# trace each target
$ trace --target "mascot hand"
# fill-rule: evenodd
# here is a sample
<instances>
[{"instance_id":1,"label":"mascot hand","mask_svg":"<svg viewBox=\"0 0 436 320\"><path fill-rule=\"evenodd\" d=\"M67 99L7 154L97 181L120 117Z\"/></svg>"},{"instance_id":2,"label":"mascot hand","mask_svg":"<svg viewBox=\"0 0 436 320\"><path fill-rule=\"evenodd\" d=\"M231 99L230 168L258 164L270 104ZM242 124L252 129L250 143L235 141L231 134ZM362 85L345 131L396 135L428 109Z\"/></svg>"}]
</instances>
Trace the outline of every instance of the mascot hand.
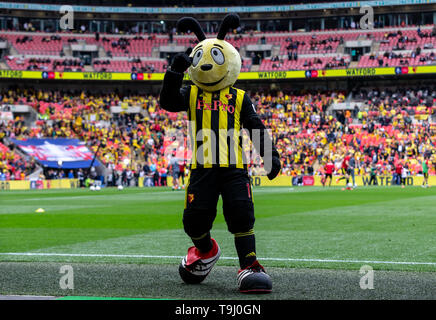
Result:
<instances>
[{"instance_id":1,"label":"mascot hand","mask_svg":"<svg viewBox=\"0 0 436 320\"><path fill-rule=\"evenodd\" d=\"M192 51L192 48L188 48L186 52L182 53L179 53L175 55L173 61L171 65L171 70L172 70L179 73L183 73L188 69L192 62L192 58L190 57L189 56Z\"/></svg>"},{"instance_id":2,"label":"mascot hand","mask_svg":"<svg viewBox=\"0 0 436 320\"><path fill-rule=\"evenodd\" d=\"M281 168L281 164L279 156L274 154L270 159L264 159L264 167L267 172L268 172L267 176L269 180L273 180L280 172Z\"/></svg>"}]
</instances>

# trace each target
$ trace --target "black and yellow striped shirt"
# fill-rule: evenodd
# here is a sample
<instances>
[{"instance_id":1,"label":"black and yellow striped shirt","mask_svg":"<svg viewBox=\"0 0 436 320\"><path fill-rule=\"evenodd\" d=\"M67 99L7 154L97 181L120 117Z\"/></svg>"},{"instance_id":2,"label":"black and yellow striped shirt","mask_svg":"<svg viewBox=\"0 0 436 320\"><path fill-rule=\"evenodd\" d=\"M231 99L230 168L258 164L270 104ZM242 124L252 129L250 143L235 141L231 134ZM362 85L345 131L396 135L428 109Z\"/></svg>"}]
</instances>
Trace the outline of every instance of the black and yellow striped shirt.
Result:
<instances>
[{"instance_id":1,"label":"black and yellow striped shirt","mask_svg":"<svg viewBox=\"0 0 436 320\"><path fill-rule=\"evenodd\" d=\"M269 151L263 149L271 144L272 151L276 152L272 142L264 145L265 138L270 139L265 127L256 112L255 107L247 94L243 90L232 87L228 87L216 92L207 92L194 85L181 87L183 75L173 71L167 70L160 96L160 107L170 112L187 111L189 123L190 146L192 150L191 169L203 167L207 168L220 167L247 168L247 162L242 147L242 137L241 130L246 128L251 138L253 129L258 129L260 134L260 145L255 147L262 157Z\"/></svg>"}]
</instances>

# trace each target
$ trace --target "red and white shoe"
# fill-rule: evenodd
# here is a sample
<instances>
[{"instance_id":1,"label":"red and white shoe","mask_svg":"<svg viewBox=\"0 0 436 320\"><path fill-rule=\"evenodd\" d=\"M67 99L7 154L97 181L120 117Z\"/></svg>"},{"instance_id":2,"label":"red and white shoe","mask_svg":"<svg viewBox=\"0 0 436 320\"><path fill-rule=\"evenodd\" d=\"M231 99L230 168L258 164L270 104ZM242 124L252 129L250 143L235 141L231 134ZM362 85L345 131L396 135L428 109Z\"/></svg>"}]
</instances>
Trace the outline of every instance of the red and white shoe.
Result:
<instances>
[{"instance_id":1,"label":"red and white shoe","mask_svg":"<svg viewBox=\"0 0 436 320\"><path fill-rule=\"evenodd\" d=\"M270 293L272 290L272 284L270 276L266 274L265 269L261 266L257 260L252 264L252 265L244 269L238 271L238 276L237 278L239 290L242 293Z\"/></svg>"},{"instance_id":2,"label":"red and white shoe","mask_svg":"<svg viewBox=\"0 0 436 320\"><path fill-rule=\"evenodd\" d=\"M211 239L213 244L212 248L209 252L205 253L201 253L194 245L188 249L188 254L183 258L179 267L179 273L182 279L185 283L192 284L197 284L202 282L208 275L219 258L221 253L220 249L217 243L214 239Z\"/></svg>"}]
</instances>

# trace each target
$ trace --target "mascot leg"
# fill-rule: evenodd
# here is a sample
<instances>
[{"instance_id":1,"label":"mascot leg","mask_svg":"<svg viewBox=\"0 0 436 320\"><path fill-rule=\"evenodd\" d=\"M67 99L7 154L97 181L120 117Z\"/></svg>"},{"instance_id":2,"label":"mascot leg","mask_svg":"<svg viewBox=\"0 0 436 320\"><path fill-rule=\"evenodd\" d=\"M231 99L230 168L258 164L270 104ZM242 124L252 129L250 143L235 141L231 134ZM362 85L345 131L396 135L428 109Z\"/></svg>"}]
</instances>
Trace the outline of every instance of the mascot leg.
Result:
<instances>
[{"instance_id":1,"label":"mascot leg","mask_svg":"<svg viewBox=\"0 0 436 320\"><path fill-rule=\"evenodd\" d=\"M243 293L268 293L272 291L272 282L270 277L259 263L256 256L255 241L255 237L253 228L255 220L250 181L248 175L243 170L235 170L228 172L226 183L222 183L223 189L222 193L223 201L223 212L229 231L234 234L235 245L239 260L240 267L237 278L239 290Z\"/></svg>"},{"instance_id":2,"label":"mascot leg","mask_svg":"<svg viewBox=\"0 0 436 320\"><path fill-rule=\"evenodd\" d=\"M210 232L214 220L216 216L216 207L219 195L214 178L216 175L213 170L198 169L191 172L188 188L186 190L186 203L183 218L184 229L186 233L191 239L194 245L188 249L187 255L183 258L179 267L179 273L184 283L193 284L201 283L208 275L219 258L221 253L220 249L216 241L211 237Z\"/></svg>"}]
</instances>

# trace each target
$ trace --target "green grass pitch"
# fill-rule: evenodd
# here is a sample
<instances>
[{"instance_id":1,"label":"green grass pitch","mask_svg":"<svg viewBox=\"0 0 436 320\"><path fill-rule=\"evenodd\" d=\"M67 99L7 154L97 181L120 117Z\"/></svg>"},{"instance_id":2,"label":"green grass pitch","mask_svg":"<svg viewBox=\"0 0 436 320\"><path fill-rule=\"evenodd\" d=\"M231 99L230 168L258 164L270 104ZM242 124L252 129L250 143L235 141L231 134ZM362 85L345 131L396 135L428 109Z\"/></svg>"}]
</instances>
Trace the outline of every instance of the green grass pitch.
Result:
<instances>
[{"instance_id":1,"label":"green grass pitch","mask_svg":"<svg viewBox=\"0 0 436 320\"><path fill-rule=\"evenodd\" d=\"M434 271L436 267L436 194L434 188L363 187L350 191L343 191L339 188L305 187L258 187L253 190L255 203L257 252L260 262L266 267L339 269L354 270L364 264L370 264L374 269L406 271ZM184 191L172 191L167 188L132 188L121 190L107 188L100 191L80 190L54 190L0 191L0 262L20 261L25 262L133 263L138 264L177 265L191 243L183 231L182 220ZM232 235L226 229L220 202L212 234L221 246L222 256L217 265L238 267ZM36 213L37 208L43 208L46 212Z\"/></svg>"}]
</instances>

